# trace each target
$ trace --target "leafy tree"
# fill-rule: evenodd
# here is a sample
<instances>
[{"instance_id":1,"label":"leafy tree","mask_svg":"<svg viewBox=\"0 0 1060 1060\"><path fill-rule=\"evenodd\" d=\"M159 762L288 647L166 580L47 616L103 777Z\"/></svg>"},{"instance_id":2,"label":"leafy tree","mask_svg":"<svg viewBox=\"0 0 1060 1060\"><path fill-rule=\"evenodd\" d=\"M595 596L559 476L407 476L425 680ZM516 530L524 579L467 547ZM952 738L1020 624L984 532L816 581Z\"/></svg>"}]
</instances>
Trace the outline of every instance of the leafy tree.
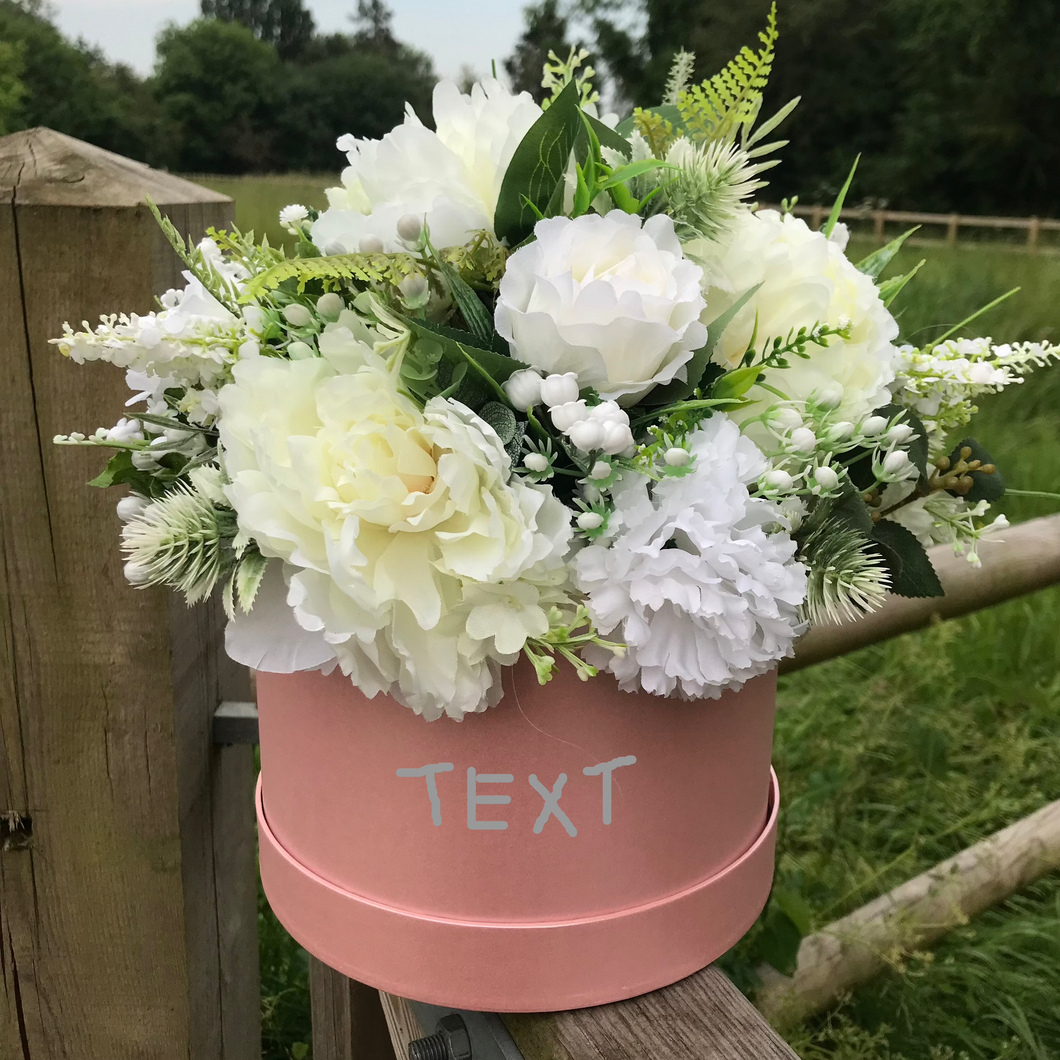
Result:
<instances>
[{"instance_id":1,"label":"leafy tree","mask_svg":"<svg viewBox=\"0 0 1060 1060\"><path fill-rule=\"evenodd\" d=\"M0 40L0 135L5 135L19 128L22 99L27 92L21 78L24 67L25 42Z\"/></svg>"},{"instance_id":2,"label":"leafy tree","mask_svg":"<svg viewBox=\"0 0 1060 1060\"><path fill-rule=\"evenodd\" d=\"M109 65L97 49L66 41L46 15L43 5L34 1L0 0L0 40L16 64L21 56L21 72L0 54L0 87L1 95L7 95L6 113L2 120L8 131L41 125L63 132L124 155L143 160L149 159L155 137L153 100L145 83L129 67Z\"/></svg>"},{"instance_id":3,"label":"leafy tree","mask_svg":"<svg viewBox=\"0 0 1060 1060\"><path fill-rule=\"evenodd\" d=\"M166 132L160 158L172 168L201 172L234 173L275 169L273 149L280 61L275 48L240 23L201 19L184 27L168 26L158 37L154 87Z\"/></svg>"},{"instance_id":4,"label":"leafy tree","mask_svg":"<svg viewBox=\"0 0 1060 1060\"><path fill-rule=\"evenodd\" d=\"M296 58L313 37L315 29L313 18L301 0L200 0L201 16L227 22L237 22L251 30L259 39L274 46L283 60Z\"/></svg>"},{"instance_id":5,"label":"leafy tree","mask_svg":"<svg viewBox=\"0 0 1060 1060\"><path fill-rule=\"evenodd\" d=\"M568 19L560 12L558 0L543 0L538 4L532 4L524 9L525 28L516 45L513 54L505 60L504 67L509 76L514 92L528 91L540 104L548 93L542 87L542 70L551 50L564 59L568 54L571 46L568 40Z\"/></svg>"}]
</instances>

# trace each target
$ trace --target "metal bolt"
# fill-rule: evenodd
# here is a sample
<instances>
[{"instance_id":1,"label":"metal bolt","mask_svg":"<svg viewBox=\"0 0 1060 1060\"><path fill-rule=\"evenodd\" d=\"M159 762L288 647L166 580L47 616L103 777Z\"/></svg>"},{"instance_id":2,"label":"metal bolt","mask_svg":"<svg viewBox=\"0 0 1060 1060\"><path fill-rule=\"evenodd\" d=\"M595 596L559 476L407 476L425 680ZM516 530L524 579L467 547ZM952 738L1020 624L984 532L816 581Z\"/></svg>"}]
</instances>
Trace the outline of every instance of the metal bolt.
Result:
<instances>
[{"instance_id":1,"label":"metal bolt","mask_svg":"<svg viewBox=\"0 0 1060 1060\"><path fill-rule=\"evenodd\" d=\"M409 1060L472 1060L471 1042L465 1023L460 1015L453 1013L441 1018L438 1023L434 1034L410 1042L408 1052Z\"/></svg>"}]
</instances>

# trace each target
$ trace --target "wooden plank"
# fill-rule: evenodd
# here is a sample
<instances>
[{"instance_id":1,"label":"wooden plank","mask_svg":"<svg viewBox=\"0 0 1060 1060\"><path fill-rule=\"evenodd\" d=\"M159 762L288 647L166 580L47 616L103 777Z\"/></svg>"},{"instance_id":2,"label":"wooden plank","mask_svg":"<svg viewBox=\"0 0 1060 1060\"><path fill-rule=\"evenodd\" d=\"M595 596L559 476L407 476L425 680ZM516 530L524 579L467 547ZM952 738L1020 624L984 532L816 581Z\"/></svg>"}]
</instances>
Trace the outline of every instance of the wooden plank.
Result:
<instances>
[{"instance_id":1,"label":"wooden plank","mask_svg":"<svg viewBox=\"0 0 1060 1060\"><path fill-rule=\"evenodd\" d=\"M802 940L795 976L788 978L767 967L759 969L764 983L755 1004L773 1020L787 1025L827 1006L840 994L868 981L897 957L923 947L1051 871L1060 869L1060 801L1056 801L935 866L854 912Z\"/></svg>"},{"instance_id":2,"label":"wooden plank","mask_svg":"<svg viewBox=\"0 0 1060 1060\"><path fill-rule=\"evenodd\" d=\"M926 626L937 620L955 618L1060 583L1060 515L1052 515L1021 523L980 541L978 548L983 567L974 569L963 557L955 556L950 546L942 545L928 551L945 591L945 597L916 599L889 596L881 609L852 622L820 624L796 642L794 658L783 660L780 672L790 672Z\"/></svg>"},{"instance_id":3,"label":"wooden plank","mask_svg":"<svg viewBox=\"0 0 1060 1060\"><path fill-rule=\"evenodd\" d=\"M379 994L389 1031L393 1051L398 1060L405 1060L408 1056L408 1048L411 1041L424 1037L428 1033L428 1029L422 1026L409 1001L403 998L380 991Z\"/></svg>"},{"instance_id":4,"label":"wooden plank","mask_svg":"<svg viewBox=\"0 0 1060 1060\"><path fill-rule=\"evenodd\" d=\"M541 1015L503 1015L504 1022L527 1060L690 1060L797 1060L796 1055L749 1002L718 969L712 966L664 989L616 1004Z\"/></svg>"},{"instance_id":5,"label":"wooden plank","mask_svg":"<svg viewBox=\"0 0 1060 1060\"><path fill-rule=\"evenodd\" d=\"M311 958L310 969L314 1060L395 1060L391 1034L380 993L374 989L344 976L315 958ZM407 1055L407 1042L404 1051L398 1054L403 1060Z\"/></svg>"},{"instance_id":6,"label":"wooden plank","mask_svg":"<svg viewBox=\"0 0 1060 1060\"><path fill-rule=\"evenodd\" d=\"M0 387L0 790L0 811L33 821L30 841L0 850L0 947L4 989L0 1004L0 1056L25 1060L247 1060L260 1055L250 749L213 750L209 719L221 695L242 695L218 654L216 614L173 609L169 593L132 591L123 578L113 495L84 486L102 463L100 452L52 446L53 434L113 423L128 396L121 371L104 364L73 366L47 344L67 319L76 324L113 309L148 311L156 294L179 281L179 266L141 202L145 191L169 208L179 226L192 232L230 217L231 205L220 196L42 129L0 139Z\"/></svg>"}]
</instances>

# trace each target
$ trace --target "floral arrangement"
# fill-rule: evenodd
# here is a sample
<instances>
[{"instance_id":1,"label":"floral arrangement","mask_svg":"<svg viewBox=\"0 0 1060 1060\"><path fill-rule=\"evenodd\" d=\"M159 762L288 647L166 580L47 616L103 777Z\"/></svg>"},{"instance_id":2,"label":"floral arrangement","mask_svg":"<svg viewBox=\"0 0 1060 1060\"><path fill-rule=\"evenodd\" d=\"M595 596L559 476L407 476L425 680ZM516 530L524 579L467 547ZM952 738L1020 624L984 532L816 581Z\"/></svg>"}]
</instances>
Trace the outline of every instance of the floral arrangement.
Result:
<instances>
[{"instance_id":1,"label":"floral arrangement","mask_svg":"<svg viewBox=\"0 0 1060 1060\"><path fill-rule=\"evenodd\" d=\"M923 597L942 593L924 547L946 541L976 564L976 541L1005 520L986 518L1005 483L984 448L964 434L978 396L1021 381L1028 370L1060 358L1060 347L944 337L923 349L901 344L892 306L914 274L881 279L906 236L853 264L839 215L846 188L823 229L751 202L784 142L769 139L798 101L762 121L760 106L778 35L773 15L756 51L746 47L721 74L691 85L692 55L679 53L662 104L621 121L600 115L583 52L546 66L544 107L487 79L465 96L445 82L434 92L434 130L411 113L380 141L340 139L349 162L323 213L294 204L280 214L296 256L239 232L215 232L193 247L154 211L186 267L187 287L166 293L156 313L113 316L52 341L75 362L105 360L126 369L132 410L112 428L55 439L115 451L94 485L130 488L118 505L129 582L176 587L194 604L222 586L230 654L256 669L278 672L339 668L365 695L387 694L429 719L483 710L501 699L500 669L528 656L542 682L567 663L585 679L607 670L625 690L712 699L777 665L809 623L848 618L879 606L887 592Z\"/></svg>"}]
</instances>

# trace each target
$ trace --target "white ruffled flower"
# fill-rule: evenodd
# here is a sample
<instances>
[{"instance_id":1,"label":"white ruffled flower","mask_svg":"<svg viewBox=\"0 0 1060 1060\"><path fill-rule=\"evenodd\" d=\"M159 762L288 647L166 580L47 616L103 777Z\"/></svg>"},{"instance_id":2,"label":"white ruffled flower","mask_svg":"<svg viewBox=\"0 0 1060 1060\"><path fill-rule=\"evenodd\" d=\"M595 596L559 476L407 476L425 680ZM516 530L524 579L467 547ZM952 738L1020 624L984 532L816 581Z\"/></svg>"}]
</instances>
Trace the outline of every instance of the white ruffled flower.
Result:
<instances>
[{"instance_id":1,"label":"white ruffled flower","mask_svg":"<svg viewBox=\"0 0 1060 1060\"><path fill-rule=\"evenodd\" d=\"M308 209L302 204L290 204L279 211L279 222L282 227L291 232L297 234L300 230L301 223L308 219L309 213Z\"/></svg>"},{"instance_id":2,"label":"white ruffled flower","mask_svg":"<svg viewBox=\"0 0 1060 1060\"><path fill-rule=\"evenodd\" d=\"M796 544L787 533L774 531L782 519L776 504L749 495L748 489L767 468L762 452L724 415L715 415L689 438L695 470L686 477L664 479L650 491L644 477L628 475L613 494L616 507L609 526L618 530L609 543L586 546L574 559L576 586L588 594L590 611L599 632L628 646L623 657L592 649L585 657L614 673L623 689L692 698L718 698L724 689L737 688L791 653L793 641L801 629L797 613L806 592L806 570L795 558Z\"/></svg>"},{"instance_id":3,"label":"white ruffled flower","mask_svg":"<svg viewBox=\"0 0 1060 1060\"><path fill-rule=\"evenodd\" d=\"M705 305L700 287L703 270L684 257L670 218L660 213L645 221L615 209L606 215L588 214L575 219L559 217L537 222L534 241L511 255L500 284L496 312L497 331L512 344L514 357L550 373L575 373L581 386L594 386L602 396L632 403L659 384L685 378L686 363L706 339L706 329L699 319Z\"/></svg>"},{"instance_id":4,"label":"white ruffled flower","mask_svg":"<svg viewBox=\"0 0 1060 1060\"><path fill-rule=\"evenodd\" d=\"M766 381L796 401L804 401L816 393L841 394L838 405L843 418L856 421L891 400L888 385L893 381L898 328L871 278L857 270L844 254L840 243L810 229L804 220L770 210L743 213L733 226L729 240L718 247L704 263L711 284L706 294L710 318L716 318L752 287L762 285L726 329L715 352L715 360L727 368L737 367L757 326L757 348L761 351L772 338L785 339L792 330L821 324L850 327L850 339L830 338L828 348L808 344L808 358L789 356L790 368L768 372ZM763 411L777 400L774 395L753 387L748 396L756 401L741 412L741 419Z\"/></svg>"},{"instance_id":5,"label":"white ruffled flower","mask_svg":"<svg viewBox=\"0 0 1060 1060\"><path fill-rule=\"evenodd\" d=\"M501 184L515 149L542 112L527 92L514 96L498 80L488 79L474 86L470 95L462 95L454 83L445 81L435 87L433 102L435 130L426 128L410 108L403 123L379 140L359 140L349 136L340 137L338 148L347 152L350 165L342 174L342 187L327 190L330 207L312 224L312 238L318 247L334 252L356 252L366 238L380 240L380 249L397 252L404 249L397 224L411 214L428 223L432 243L439 248L465 244L478 230L491 232Z\"/></svg>"},{"instance_id":6,"label":"white ruffled flower","mask_svg":"<svg viewBox=\"0 0 1060 1060\"><path fill-rule=\"evenodd\" d=\"M324 358L290 362L266 357L239 363L222 395L221 441L230 501L238 514L240 530L255 540L264 555L284 560L288 602L301 629L322 635L342 669L365 694L388 693L429 718L481 710L501 698L497 664L511 664L527 638L547 632L549 606L564 602L564 558L572 533L569 513L547 487L532 487L512 477L507 455L495 431L463 405L436 397L423 410L399 392L397 381L383 360L362 343L358 368L342 375ZM261 666L270 651L243 636L243 658Z\"/></svg>"}]
</instances>

